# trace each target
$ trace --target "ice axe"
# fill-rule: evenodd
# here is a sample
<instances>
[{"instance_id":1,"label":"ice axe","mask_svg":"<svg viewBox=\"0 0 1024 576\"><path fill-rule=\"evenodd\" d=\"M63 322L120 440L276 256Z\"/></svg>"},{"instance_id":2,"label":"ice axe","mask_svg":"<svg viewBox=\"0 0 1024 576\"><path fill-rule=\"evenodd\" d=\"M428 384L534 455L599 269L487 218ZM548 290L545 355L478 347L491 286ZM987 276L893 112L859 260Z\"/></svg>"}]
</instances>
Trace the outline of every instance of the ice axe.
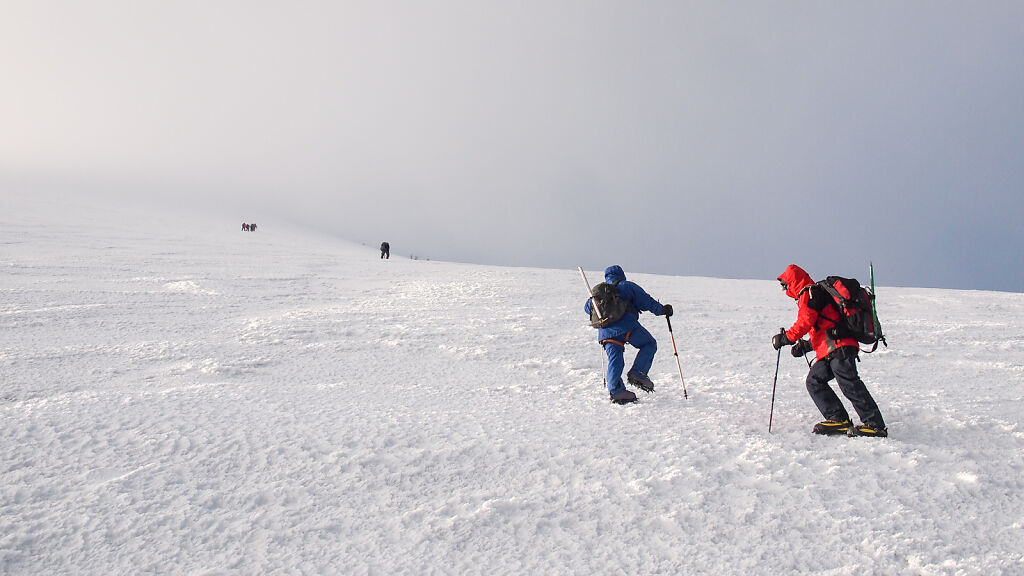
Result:
<instances>
[{"instance_id":1,"label":"ice axe","mask_svg":"<svg viewBox=\"0 0 1024 576\"><path fill-rule=\"evenodd\" d=\"M596 301L593 298L593 291L584 271L582 267L578 265L578 269L587 287L588 293L591 297L591 304L600 318L601 313ZM602 377L603 385L607 388L607 375L606 377L607 370L605 367L605 353L602 351Z\"/></svg>"}]
</instances>

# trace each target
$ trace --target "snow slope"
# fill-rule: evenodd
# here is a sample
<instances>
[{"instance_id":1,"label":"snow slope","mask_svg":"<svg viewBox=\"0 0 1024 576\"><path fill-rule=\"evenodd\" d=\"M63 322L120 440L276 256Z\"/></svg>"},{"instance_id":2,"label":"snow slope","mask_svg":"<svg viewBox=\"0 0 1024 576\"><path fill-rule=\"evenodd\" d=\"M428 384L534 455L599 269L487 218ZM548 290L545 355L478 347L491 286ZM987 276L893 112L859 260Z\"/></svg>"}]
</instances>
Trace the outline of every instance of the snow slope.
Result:
<instances>
[{"instance_id":1,"label":"snow slope","mask_svg":"<svg viewBox=\"0 0 1024 576\"><path fill-rule=\"evenodd\" d=\"M665 320L645 314L642 320L660 342L652 374L659 390L632 407L611 405L601 383L602 352L582 310L584 289L576 271L474 266L402 258L412 247L394 246L391 261L379 261L376 249L286 230L264 221L256 233L242 233L239 222L133 214L128 207L92 207L72 199L34 201L7 194L0 217L0 573L9 574L1024 574L1024 433L1020 422L1024 360L1024 294L879 287L880 310L891 348L864 358L860 370L890 426L891 439L822 438L808 432L819 416L802 386L807 365L783 353L771 435L766 431L776 355L769 336L795 318L795 309L774 282L629 274L658 299L675 307L673 326L691 398L683 399ZM812 276L859 271L811 270Z\"/></svg>"}]
</instances>

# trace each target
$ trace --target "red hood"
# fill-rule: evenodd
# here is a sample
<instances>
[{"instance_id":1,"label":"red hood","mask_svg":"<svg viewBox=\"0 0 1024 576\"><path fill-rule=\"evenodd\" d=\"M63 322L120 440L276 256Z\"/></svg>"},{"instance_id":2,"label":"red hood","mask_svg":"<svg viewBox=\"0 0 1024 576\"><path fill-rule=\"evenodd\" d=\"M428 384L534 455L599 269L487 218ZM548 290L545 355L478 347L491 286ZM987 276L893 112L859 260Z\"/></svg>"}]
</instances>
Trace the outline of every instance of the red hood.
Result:
<instances>
[{"instance_id":1,"label":"red hood","mask_svg":"<svg viewBox=\"0 0 1024 576\"><path fill-rule=\"evenodd\" d=\"M781 281L785 282L787 286L786 294L795 299L797 299L801 290L814 283L808 274L801 268L794 264L790 264L778 278Z\"/></svg>"}]
</instances>

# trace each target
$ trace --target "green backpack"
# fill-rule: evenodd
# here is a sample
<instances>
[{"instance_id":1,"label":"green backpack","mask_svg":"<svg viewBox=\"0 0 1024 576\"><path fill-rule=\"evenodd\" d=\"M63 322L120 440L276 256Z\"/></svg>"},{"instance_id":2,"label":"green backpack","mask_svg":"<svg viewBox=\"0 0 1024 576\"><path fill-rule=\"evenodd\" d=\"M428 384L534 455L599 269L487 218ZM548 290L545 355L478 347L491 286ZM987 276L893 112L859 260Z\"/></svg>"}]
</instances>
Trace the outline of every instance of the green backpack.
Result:
<instances>
[{"instance_id":1,"label":"green backpack","mask_svg":"<svg viewBox=\"0 0 1024 576\"><path fill-rule=\"evenodd\" d=\"M592 291L591 326L597 328L604 328L620 320L630 309L630 304L621 298L617 289L618 281L613 284L603 282L596 285Z\"/></svg>"}]
</instances>

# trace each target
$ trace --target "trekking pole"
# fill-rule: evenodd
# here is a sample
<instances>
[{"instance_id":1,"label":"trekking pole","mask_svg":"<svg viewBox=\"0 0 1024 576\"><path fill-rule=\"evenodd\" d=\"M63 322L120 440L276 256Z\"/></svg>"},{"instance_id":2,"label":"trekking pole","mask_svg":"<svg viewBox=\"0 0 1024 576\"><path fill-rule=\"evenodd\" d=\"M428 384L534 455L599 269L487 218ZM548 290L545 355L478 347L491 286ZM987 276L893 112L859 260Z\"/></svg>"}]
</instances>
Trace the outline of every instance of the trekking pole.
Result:
<instances>
[{"instance_id":1,"label":"trekking pole","mask_svg":"<svg viewBox=\"0 0 1024 576\"><path fill-rule=\"evenodd\" d=\"M674 354L677 362L677 366L681 380L682 385L684 394L684 399L688 399L688 396L683 376L679 357L675 342L671 324L670 317L666 316L668 327L670 333L670 337L672 342Z\"/></svg>"},{"instance_id":2,"label":"trekking pole","mask_svg":"<svg viewBox=\"0 0 1024 576\"><path fill-rule=\"evenodd\" d=\"M768 432L771 433L772 421L773 417L775 396L777 379L778 375L781 356L781 346L778 350L777 361L774 379L773 380L773 384L771 400L771 407L769 423Z\"/></svg>"},{"instance_id":3,"label":"trekking pole","mask_svg":"<svg viewBox=\"0 0 1024 576\"><path fill-rule=\"evenodd\" d=\"M591 304L600 318L601 313L596 301L593 298L593 294L591 286L581 266L577 267L587 287L588 293L591 297ZM605 366L605 353L602 349L602 380L603 384L607 389L607 369Z\"/></svg>"}]
</instances>

